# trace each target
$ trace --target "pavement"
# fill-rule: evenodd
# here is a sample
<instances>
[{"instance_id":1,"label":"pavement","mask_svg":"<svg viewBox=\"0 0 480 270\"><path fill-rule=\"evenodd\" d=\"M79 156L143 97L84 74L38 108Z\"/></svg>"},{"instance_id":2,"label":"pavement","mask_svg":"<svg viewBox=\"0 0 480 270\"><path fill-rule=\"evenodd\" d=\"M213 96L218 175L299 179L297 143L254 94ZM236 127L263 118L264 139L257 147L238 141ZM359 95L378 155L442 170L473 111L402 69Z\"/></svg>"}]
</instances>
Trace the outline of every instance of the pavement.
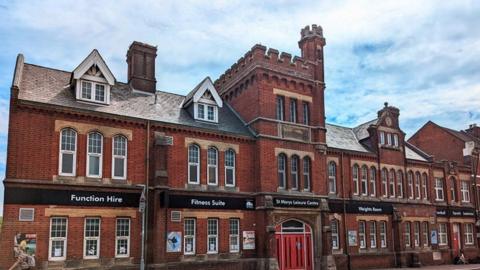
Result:
<instances>
[{"instance_id":1,"label":"pavement","mask_svg":"<svg viewBox=\"0 0 480 270\"><path fill-rule=\"evenodd\" d=\"M426 266L418 268L396 268L376 269L378 270L390 270L409 269L429 270L480 270L480 264L476 264L458 265L454 265L448 264L450 265L444 265Z\"/></svg>"}]
</instances>

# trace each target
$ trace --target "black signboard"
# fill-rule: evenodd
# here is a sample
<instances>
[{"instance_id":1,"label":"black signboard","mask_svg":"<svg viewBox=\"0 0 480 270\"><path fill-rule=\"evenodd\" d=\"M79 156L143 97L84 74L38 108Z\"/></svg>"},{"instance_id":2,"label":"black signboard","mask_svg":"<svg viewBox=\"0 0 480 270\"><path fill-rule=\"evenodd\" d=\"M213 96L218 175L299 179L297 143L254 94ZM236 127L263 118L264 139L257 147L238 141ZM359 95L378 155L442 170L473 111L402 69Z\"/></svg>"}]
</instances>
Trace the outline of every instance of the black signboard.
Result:
<instances>
[{"instance_id":1,"label":"black signboard","mask_svg":"<svg viewBox=\"0 0 480 270\"><path fill-rule=\"evenodd\" d=\"M475 217L475 214L474 209L466 208L450 208L444 207L442 208L437 208L436 213L437 217Z\"/></svg>"},{"instance_id":2,"label":"black signboard","mask_svg":"<svg viewBox=\"0 0 480 270\"><path fill-rule=\"evenodd\" d=\"M389 203L378 202L372 203L374 202L367 202L349 201L345 203L345 210L347 213L370 214L392 214L393 210L393 206ZM336 213L343 213L344 209L343 201L330 201L329 204L330 211Z\"/></svg>"},{"instance_id":3,"label":"black signboard","mask_svg":"<svg viewBox=\"0 0 480 270\"><path fill-rule=\"evenodd\" d=\"M5 204L28 204L51 205L93 206L102 207L138 207L139 203L140 193L114 192L108 192L67 190L45 189L22 188L12 187L7 187L5 191Z\"/></svg>"},{"instance_id":4,"label":"black signboard","mask_svg":"<svg viewBox=\"0 0 480 270\"><path fill-rule=\"evenodd\" d=\"M318 208L320 205L320 200L316 199L308 199L294 198L278 197L274 197L273 200L273 206L278 207L282 207L303 208Z\"/></svg>"},{"instance_id":5,"label":"black signboard","mask_svg":"<svg viewBox=\"0 0 480 270\"><path fill-rule=\"evenodd\" d=\"M243 210L255 210L255 200L252 198L219 197L215 196L200 196L178 195L167 195L163 194L163 198L161 200L162 204L171 208L184 208L207 209L220 209Z\"/></svg>"}]
</instances>

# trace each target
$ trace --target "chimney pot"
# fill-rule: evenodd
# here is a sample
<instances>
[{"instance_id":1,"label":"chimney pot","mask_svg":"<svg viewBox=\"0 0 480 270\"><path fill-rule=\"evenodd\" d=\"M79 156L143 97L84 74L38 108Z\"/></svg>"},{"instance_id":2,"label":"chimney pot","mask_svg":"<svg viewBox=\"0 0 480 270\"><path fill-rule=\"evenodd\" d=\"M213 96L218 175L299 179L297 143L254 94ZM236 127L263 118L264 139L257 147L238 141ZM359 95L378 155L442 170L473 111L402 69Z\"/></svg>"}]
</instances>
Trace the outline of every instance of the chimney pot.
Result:
<instances>
[{"instance_id":1,"label":"chimney pot","mask_svg":"<svg viewBox=\"0 0 480 270\"><path fill-rule=\"evenodd\" d=\"M155 65L155 61L157 54L157 48L154 46L136 41L134 41L130 46L127 53L128 73L128 82L134 89L151 93L155 93L156 91Z\"/></svg>"}]
</instances>

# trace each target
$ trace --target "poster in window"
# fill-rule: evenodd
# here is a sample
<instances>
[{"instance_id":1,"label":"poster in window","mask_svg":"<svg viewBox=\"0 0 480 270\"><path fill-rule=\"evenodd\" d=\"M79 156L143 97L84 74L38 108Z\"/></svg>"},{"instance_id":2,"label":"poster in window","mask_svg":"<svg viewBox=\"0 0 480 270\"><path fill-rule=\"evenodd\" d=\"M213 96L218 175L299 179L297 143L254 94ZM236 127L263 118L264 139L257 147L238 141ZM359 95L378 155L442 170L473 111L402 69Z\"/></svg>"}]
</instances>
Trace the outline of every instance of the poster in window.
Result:
<instances>
[{"instance_id":1,"label":"poster in window","mask_svg":"<svg viewBox=\"0 0 480 270\"><path fill-rule=\"evenodd\" d=\"M181 252L181 243L182 239L181 232L169 232L167 238L167 252Z\"/></svg>"},{"instance_id":2,"label":"poster in window","mask_svg":"<svg viewBox=\"0 0 480 270\"><path fill-rule=\"evenodd\" d=\"M20 258L20 265L22 269L26 269L31 267L35 267L35 257L36 247L37 235L33 234L17 233L14 240L14 250L15 258Z\"/></svg>"},{"instance_id":3,"label":"poster in window","mask_svg":"<svg viewBox=\"0 0 480 270\"><path fill-rule=\"evenodd\" d=\"M349 230L348 233L348 242L349 246L357 246L357 231L353 230Z\"/></svg>"},{"instance_id":4,"label":"poster in window","mask_svg":"<svg viewBox=\"0 0 480 270\"><path fill-rule=\"evenodd\" d=\"M437 230L431 230L431 244L434 245L438 244L438 237Z\"/></svg>"},{"instance_id":5,"label":"poster in window","mask_svg":"<svg viewBox=\"0 0 480 270\"><path fill-rule=\"evenodd\" d=\"M255 248L255 231L243 231L243 249L246 250L254 250Z\"/></svg>"}]
</instances>

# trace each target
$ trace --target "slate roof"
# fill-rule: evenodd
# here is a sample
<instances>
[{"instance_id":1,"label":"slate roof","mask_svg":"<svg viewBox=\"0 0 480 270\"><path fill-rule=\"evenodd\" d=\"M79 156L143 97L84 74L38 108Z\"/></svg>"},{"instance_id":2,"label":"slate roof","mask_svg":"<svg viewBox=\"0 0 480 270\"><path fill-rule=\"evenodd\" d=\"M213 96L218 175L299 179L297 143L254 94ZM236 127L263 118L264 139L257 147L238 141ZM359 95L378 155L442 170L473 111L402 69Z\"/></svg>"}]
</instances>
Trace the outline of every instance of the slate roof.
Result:
<instances>
[{"instance_id":1,"label":"slate roof","mask_svg":"<svg viewBox=\"0 0 480 270\"><path fill-rule=\"evenodd\" d=\"M23 100L67 107L71 108L117 115L137 118L173 124L177 124L219 132L252 137L253 135L235 113L231 107L225 106L219 109L219 122L218 124L195 121L188 111L181 106L185 98L184 96L166 92L159 91L156 95L143 93L137 91L133 91L128 84L118 82L112 87L111 92L110 105L98 105L76 101L74 91L70 86L71 72L64 71L28 64L24 64L21 70L21 76L19 82L19 99Z\"/></svg>"},{"instance_id":2,"label":"slate roof","mask_svg":"<svg viewBox=\"0 0 480 270\"><path fill-rule=\"evenodd\" d=\"M367 122L359 125L359 126L353 128L353 132L354 132L358 140L360 140L360 141L369 137L368 128L373 124L377 124L379 119L374 119L372 120Z\"/></svg>"}]
</instances>

